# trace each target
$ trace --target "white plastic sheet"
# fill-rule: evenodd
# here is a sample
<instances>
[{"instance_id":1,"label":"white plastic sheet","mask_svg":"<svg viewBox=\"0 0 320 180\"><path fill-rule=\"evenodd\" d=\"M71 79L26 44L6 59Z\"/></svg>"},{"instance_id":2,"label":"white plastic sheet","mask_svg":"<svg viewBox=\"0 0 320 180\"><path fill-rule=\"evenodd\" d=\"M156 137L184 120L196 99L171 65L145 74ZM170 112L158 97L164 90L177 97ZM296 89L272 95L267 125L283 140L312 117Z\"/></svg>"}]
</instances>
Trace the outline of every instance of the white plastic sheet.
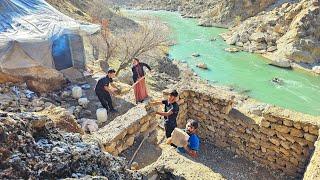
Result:
<instances>
[{"instance_id":1,"label":"white plastic sheet","mask_svg":"<svg viewBox=\"0 0 320 180\"><path fill-rule=\"evenodd\" d=\"M88 34L92 34L100 30L100 26L98 25L80 22L69 17L60 12L43 0L0 0L0 71L10 71L10 69L14 69L27 67L40 66L53 67L52 50L52 42L63 35L68 34L80 34L82 31Z\"/></svg>"}]
</instances>

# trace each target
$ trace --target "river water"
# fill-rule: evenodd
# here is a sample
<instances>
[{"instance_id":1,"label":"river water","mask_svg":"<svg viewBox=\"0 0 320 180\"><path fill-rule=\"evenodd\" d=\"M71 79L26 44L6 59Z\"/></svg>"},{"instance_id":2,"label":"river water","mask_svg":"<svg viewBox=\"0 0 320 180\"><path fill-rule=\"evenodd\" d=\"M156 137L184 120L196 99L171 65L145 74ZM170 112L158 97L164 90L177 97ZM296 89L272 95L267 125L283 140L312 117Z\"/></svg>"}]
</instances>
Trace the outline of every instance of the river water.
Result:
<instances>
[{"instance_id":1,"label":"river water","mask_svg":"<svg viewBox=\"0 0 320 180\"><path fill-rule=\"evenodd\" d=\"M203 27L197 26L197 19L186 19L181 17L178 13L162 11L126 11L126 14L135 18L143 16L150 16L157 17L169 26L172 32L172 37L178 43L171 47L169 53L172 58L186 62L201 78L208 80L212 83L232 87L237 91L245 94L260 101L304 113L314 115L320 115L320 77L304 72L282 69L268 65L266 59L259 55L246 52L230 53L223 50L229 47L218 34L228 31L225 29L210 27ZM199 62L205 62L210 70L203 70L196 67ZM284 83L280 85L271 81L275 77L279 78ZM192 57L192 53L199 53L201 57ZM216 41L209 41L213 38L216 38Z\"/></svg>"}]
</instances>

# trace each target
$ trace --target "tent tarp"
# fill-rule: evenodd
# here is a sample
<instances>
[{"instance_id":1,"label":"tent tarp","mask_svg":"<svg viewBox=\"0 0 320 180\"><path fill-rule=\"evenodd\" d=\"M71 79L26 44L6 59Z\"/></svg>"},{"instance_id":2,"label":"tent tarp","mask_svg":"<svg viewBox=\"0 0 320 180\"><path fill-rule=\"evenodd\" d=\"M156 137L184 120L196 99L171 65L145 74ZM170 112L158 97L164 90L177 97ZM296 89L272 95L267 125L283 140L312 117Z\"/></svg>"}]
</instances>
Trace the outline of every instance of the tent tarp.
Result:
<instances>
[{"instance_id":1,"label":"tent tarp","mask_svg":"<svg viewBox=\"0 0 320 180\"><path fill-rule=\"evenodd\" d=\"M96 32L100 29L99 25L90 24L86 23L86 24L79 22L63 14L54 8L43 0L0 0L0 42L15 40L19 42L31 41L44 40L51 39L67 33L70 31L72 32L77 31L84 31L90 34L92 34Z\"/></svg>"},{"instance_id":2,"label":"tent tarp","mask_svg":"<svg viewBox=\"0 0 320 180\"><path fill-rule=\"evenodd\" d=\"M40 65L53 68L54 64L52 56L52 45L55 40L67 34L80 34L82 31L88 34L92 34L100 30L100 26L98 25L79 22L61 13L43 0L0 0L0 70L7 69L21 68L21 66L33 66ZM18 56L20 53L21 57Z\"/></svg>"}]
</instances>

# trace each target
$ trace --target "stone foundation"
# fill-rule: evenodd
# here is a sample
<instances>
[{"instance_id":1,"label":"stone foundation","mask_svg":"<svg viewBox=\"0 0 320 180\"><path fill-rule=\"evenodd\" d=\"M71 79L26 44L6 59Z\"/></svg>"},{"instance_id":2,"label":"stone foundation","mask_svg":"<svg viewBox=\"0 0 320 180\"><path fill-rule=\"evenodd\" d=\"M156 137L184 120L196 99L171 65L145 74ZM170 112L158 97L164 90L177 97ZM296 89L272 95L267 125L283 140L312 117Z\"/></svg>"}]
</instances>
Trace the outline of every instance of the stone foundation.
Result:
<instances>
[{"instance_id":1,"label":"stone foundation","mask_svg":"<svg viewBox=\"0 0 320 180\"><path fill-rule=\"evenodd\" d=\"M235 98L232 94L228 94L212 89L206 91L192 90L180 90L180 114L178 120L179 127L184 127L187 119L197 119L200 123L199 134L204 142L204 140L211 142L220 147L226 148L237 154L258 162L272 169L280 170L289 175L295 177L302 177L308 164L314 150L314 145L317 140L319 132L319 118L299 113L289 111L281 108L269 107L262 111L260 115L250 116L236 108L232 108Z\"/></svg>"},{"instance_id":2,"label":"stone foundation","mask_svg":"<svg viewBox=\"0 0 320 180\"><path fill-rule=\"evenodd\" d=\"M132 146L136 138L140 135L144 136L151 132L158 124L155 118L155 112L151 109L147 109L144 104L139 104L131 109L125 114L116 118L110 123L96 132L90 135L85 135L84 140L88 142L98 142L103 149L108 152L114 155L117 155L131 146Z\"/></svg>"},{"instance_id":3,"label":"stone foundation","mask_svg":"<svg viewBox=\"0 0 320 180\"><path fill-rule=\"evenodd\" d=\"M179 90L180 94L179 100L180 110L177 121L178 127L184 128L187 119L195 119L200 122L199 135L202 141L207 141L213 143L219 147L225 148L241 156L257 162L271 169L282 171L288 175L297 178L301 178L308 167L308 177L314 177L313 169L318 169L316 164L319 163L319 159L316 155L312 156L315 149L315 143L319 143L318 139L320 123L318 117L303 114L271 106L266 106L261 112L249 113L249 111L245 111L241 105L234 103L240 101L239 96L220 89L210 88L199 88L199 90L187 88ZM104 150L116 156L134 144L135 138L141 135L145 135L152 131L158 125L155 113L153 109L148 109L143 103L133 108L123 115L118 117L109 124L92 134L83 136L86 142L98 142ZM260 104L246 100L242 104L253 106L259 106ZM313 160L309 163L311 156Z\"/></svg>"}]
</instances>

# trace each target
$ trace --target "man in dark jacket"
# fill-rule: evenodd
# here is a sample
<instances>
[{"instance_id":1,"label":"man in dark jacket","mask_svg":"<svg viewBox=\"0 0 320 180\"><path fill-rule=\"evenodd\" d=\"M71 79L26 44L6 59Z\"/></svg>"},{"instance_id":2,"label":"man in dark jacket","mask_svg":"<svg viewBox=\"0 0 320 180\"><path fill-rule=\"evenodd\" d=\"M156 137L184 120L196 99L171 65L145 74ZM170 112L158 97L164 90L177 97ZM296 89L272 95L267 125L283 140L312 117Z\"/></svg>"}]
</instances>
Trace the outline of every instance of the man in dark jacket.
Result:
<instances>
[{"instance_id":1,"label":"man in dark jacket","mask_svg":"<svg viewBox=\"0 0 320 180\"><path fill-rule=\"evenodd\" d=\"M113 80L114 77L115 79L115 75L116 71L112 69L110 69L105 77L102 78L98 80L98 81L95 88L96 95L97 95L103 107L109 112L117 112L113 107L111 95L115 95L116 90L117 91L116 87L112 84Z\"/></svg>"},{"instance_id":2,"label":"man in dark jacket","mask_svg":"<svg viewBox=\"0 0 320 180\"><path fill-rule=\"evenodd\" d=\"M164 104L164 111L162 112L156 112L156 114L160 115L165 117L165 123L164 123L166 135L167 138L171 137L171 134L176 127L177 127L177 123L176 121L179 111L179 106L177 102L178 92L175 90L173 90L169 95L167 100L159 101L150 103L151 106L157 105Z\"/></svg>"}]
</instances>

